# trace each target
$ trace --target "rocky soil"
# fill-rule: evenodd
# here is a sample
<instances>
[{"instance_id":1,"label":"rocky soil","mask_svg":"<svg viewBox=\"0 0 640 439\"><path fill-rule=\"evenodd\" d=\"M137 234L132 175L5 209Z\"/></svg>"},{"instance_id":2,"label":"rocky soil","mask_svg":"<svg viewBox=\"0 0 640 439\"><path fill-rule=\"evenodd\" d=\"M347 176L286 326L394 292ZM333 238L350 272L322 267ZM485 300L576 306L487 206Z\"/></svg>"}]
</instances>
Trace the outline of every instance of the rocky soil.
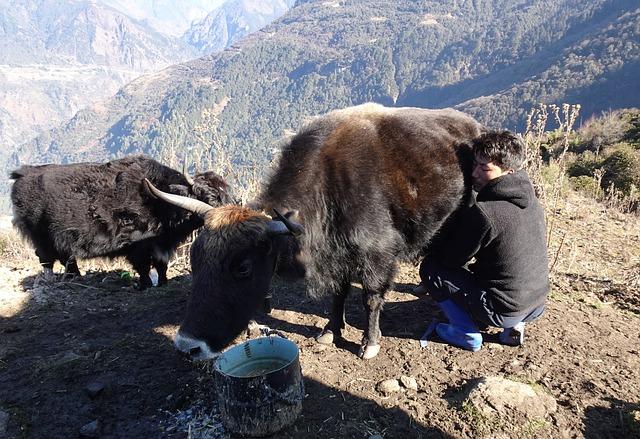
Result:
<instances>
[{"instance_id":1,"label":"rocky soil","mask_svg":"<svg viewBox=\"0 0 640 439\"><path fill-rule=\"evenodd\" d=\"M547 311L540 320L528 326L524 346L513 348L498 344L495 330L486 330L484 348L473 354L431 340L423 349L417 341L431 320L440 317L431 298L414 296L410 291L418 280L415 266L402 265L381 320L384 337L381 353L373 360L361 361L356 355L364 321L357 283L348 301L346 338L336 346L317 345L312 338L327 320L329 302L317 302L306 297L302 280L275 279L273 313L257 316L258 322L277 329L299 345L306 390L302 414L293 425L272 436L279 438L357 438L482 437L617 438L640 437L640 218L608 211L586 200L573 199L553 216L550 256L554 263L553 286ZM191 279L181 263L173 266L169 286L137 292L126 265L85 263L80 268L89 272L80 279L44 279L32 254L11 240L4 248L0 279L0 437L56 438L71 437L135 438L230 437L220 420L210 363L193 363L177 354L170 343L186 304Z\"/></svg>"}]
</instances>

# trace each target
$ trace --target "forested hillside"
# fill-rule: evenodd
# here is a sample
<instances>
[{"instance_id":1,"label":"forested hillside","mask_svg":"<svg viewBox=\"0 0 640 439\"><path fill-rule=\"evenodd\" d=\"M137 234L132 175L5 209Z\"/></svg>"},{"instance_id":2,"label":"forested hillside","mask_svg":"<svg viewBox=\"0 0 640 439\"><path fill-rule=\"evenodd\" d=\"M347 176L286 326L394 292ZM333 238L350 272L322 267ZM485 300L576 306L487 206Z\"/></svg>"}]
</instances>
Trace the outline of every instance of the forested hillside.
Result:
<instances>
[{"instance_id":1,"label":"forested hillside","mask_svg":"<svg viewBox=\"0 0 640 439\"><path fill-rule=\"evenodd\" d=\"M526 111L539 102L569 102L582 104L582 119L610 108L637 106L640 90L640 7L635 0L496 0L447 2L381 1L310 1L299 2L285 16L222 53L185 63L139 79L125 87L110 102L79 114L69 123L24 146L14 154L11 165L28 162L96 160L142 152L161 157L169 147L179 155L218 139L237 165L265 161L287 129L297 129L305 117L339 107L370 101L391 105L430 107L455 106L473 114L489 126L523 129Z\"/></svg>"},{"instance_id":2,"label":"forested hillside","mask_svg":"<svg viewBox=\"0 0 640 439\"><path fill-rule=\"evenodd\" d=\"M67 122L80 110L110 98L123 86L143 74L158 71L168 66L220 50L248 33L256 30L284 13L292 5L293 0L213 0L124 2L119 0L0 0L0 146L0 162L2 171L14 149L42 133Z\"/></svg>"},{"instance_id":3,"label":"forested hillside","mask_svg":"<svg viewBox=\"0 0 640 439\"><path fill-rule=\"evenodd\" d=\"M144 23L131 18L119 11L96 1L74 0L55 1L51 0L0 0L0 146L0 161L3 171L8 157L15 148L42 132L67 122L78 110L100 102L112 96L125 84L145 73L159 70L167 66L194 58L197 52L180 39L161 34Z\"/></svg>"}]
</instances>

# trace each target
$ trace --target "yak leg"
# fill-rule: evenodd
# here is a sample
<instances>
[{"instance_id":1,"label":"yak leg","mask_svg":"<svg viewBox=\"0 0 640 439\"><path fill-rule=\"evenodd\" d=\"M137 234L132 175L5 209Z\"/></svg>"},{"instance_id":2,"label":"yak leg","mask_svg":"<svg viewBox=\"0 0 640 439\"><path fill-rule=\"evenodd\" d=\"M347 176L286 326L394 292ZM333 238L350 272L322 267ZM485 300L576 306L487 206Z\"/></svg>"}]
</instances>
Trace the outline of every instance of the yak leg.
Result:
<instances>
[{"instance_id":1,"label":"yak leg","mask_svg":"<svg viewBox=\"0 0 640 439\"><path fill-rule=\"evenodd\" d=\"M43 274L45 277L53 277L53 267L55 262L58 258L57 252L53 246L47 242L43 243L37 242L39 243L34 243L35 251L39 259L39 262L43 269Z\"/></svg>"},{"instance_id":2,"label":"yak leg","mask_svg":"<svg viewBox=\"0 0 640 439\"><path fill-rule=\"evenodd\" d=\"M80 275L79 266L78 268L77 262L74 258L70 258L65 265L66 269L65 269L67 273L73 274Z\"/></svg>"},{"instance_id":3,"label":"yak leg","mask_svg":"<svg viewBox=\"0 0 640 439\"><path fill-rule=\"evenodd\" d=\"M166 261L162 259L159 259L153 256L152 262L158 274L158 286L166 285L168 281L167 274L167 269L168 265Z\"/></svg>"},{"instance_id":4,"label":"yak leg","mask_svg":"<svg viewBox=\"0 0 640 439\"><path fill-rule=\"evenodd\" d=\"M367 321L359 353L359 356L364 359L369 359L375 357L378 353L380 349L380 344L381 332L379 326L379 321L380 313L385 302L383 295L375 291L365 290L363 294L363 304L367 314Z\"/></svg>"},{"instance_id":5,"label":"yak leg","mask_svg":"<svg viewBox=\"0 0 640 439\"><path fill-rule=\"evenodd\" d=\"M80 275L80 272L78 267L77 262L74 257L62 256L61 256L60 260L61 264L65 266L65 274L76 275Z\"/></svg>"},{"instance_id":6,"label":"yak leg","mask_svg":"<svg viewBox=\"0 0 640 439\"><path fill-rule=\"evenodd\" d=\"M385 297L395 273L395 265L391 264L392 268L381 278L378 274L374 279L363 278L363 303L367 316L366 327L363 336L359 356L364 359L370 359L376 356L380 350L380 340L382 335L379 324L380 314L383 308L385 301ZM384 269L376 272L383 273Z\"/></svg>"},{"instance_id":7,"label":"yak leg","mask_svg":"<svg viewBox=\"0 0 640 439\"><path fill-rule=\"evenodd\" d=\"M143 290L149 287L152 287L153 285L149 274L151 266L151 258L147 253L143 252L135 252L127 256L127 258L132 265L134 269L139 275L139 284L138 289Z\"/></svg>"},{"instance_id":8,"label":"yak leg","mask_svg":"<svg viewBox=\"0 0 640 439\"><path fill-rule=\"evenodd\" d=\"M345 312L344 308L345 302L351 287L349 280L345 280L338 291L334 293L332 300L332 307L329 321L320 334L316 338L317 341L322 344L330 344L334 342L334 340L341 338L343 329L345 328Z\"/></svg>"}]
</instances>

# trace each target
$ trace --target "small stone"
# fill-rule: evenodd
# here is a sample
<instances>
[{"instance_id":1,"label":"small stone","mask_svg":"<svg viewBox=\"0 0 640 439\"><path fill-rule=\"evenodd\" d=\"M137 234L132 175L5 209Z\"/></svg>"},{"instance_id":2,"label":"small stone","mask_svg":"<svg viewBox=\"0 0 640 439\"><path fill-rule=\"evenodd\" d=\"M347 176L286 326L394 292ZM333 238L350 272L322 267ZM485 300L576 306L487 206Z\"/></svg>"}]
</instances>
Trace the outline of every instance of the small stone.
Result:
<instances>
[{"instance_id":1,"label":"small stone","mask_svg":"<svg viewBox=\"0 0 640 439\"><path fill-rule=\"evenodd\" d=\"M0 411L0 437L4 437L6 433L8 423L9 419L9 414L7 413L8 412Z\"/></svg>"},{"instance_id":2,"label":"small stone","mask_svg":"<svg viewBox=\"0 0 640 439\"><path fill-rule=\"evenodd\" d=\"M95 420L91 422L82 426L79 432L81 437L96 438L100 437L99 436L99 420Z\"/></svg>"},{"instance_id":3,"label":"small stone","mask_svg":"<svg viewBox=\"0 0 640 439\"><path fill-rule=\"evenodd\" d=\"M400 385L397 379L387 379L389 380L384 380L378 383L376 387L379 392L385 395L400 391Z\"/></svg>"},{"instance_id":4,"label":"small stone","mask_svg":"<svg viewBox=\"0 0 640 439\"><path fill-rule=\"evenodd\" d=\"M316 343L313 347L312 352L317 353L325 351L328 347L328 345L320 344L321 343Z\"/></svg>"},{"instance_id":5,"label":"small stone","mask_svg":"<svg viewBox=\"0 0 640 439\"><path fill-rule=\"evenodd\" d=\"M404 375L400 377L400 381L405 388L412 390L418 390L418 387L416 379L412 377Z\"/></svg>"},{"instance_id":6,"label":"small stone","mask_svg":"<svg viewBox=\"0 0 640 439\"><path fill-rule=\"evenodd\" d=\"M87 392L90 398L93 399L97 397L104 389L105 388L104 384L98 381L95 381L88 384L85 389Z\"/></svg>"}]
</instances>

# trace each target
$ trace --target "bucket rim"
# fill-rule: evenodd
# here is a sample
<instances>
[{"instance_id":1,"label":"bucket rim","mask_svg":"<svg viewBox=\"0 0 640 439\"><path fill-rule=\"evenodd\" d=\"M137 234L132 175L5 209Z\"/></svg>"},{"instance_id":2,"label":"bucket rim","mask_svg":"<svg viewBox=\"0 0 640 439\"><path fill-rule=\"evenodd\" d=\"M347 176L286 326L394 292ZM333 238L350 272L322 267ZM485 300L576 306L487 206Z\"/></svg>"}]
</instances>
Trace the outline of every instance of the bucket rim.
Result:
<instances>
[{"instance_id":1,"label":"bucket rim","mask_svg":"<svg viewBox=\"0 0 640 439\"><path fill-rule=\"evenodd\" d=\"M263 336L248 340L230 347L223 351L214 361L214 372L215 372L221 375L235 379L243 379L250 380L262 377L265 377L290 367L295 361L299 359L300 353L300 349L296 343L286 338L277 336ZM253 343L258 343L262 341L267 341L268 339L272 344L275 342L288 344L295 349L295 355L282 366L260 375L250 376L238 375L221 370L221 360L223 360L226 354L233 350L237 349L239 350L244 348L242 346Z\"/></svg>"}]
</instances>

